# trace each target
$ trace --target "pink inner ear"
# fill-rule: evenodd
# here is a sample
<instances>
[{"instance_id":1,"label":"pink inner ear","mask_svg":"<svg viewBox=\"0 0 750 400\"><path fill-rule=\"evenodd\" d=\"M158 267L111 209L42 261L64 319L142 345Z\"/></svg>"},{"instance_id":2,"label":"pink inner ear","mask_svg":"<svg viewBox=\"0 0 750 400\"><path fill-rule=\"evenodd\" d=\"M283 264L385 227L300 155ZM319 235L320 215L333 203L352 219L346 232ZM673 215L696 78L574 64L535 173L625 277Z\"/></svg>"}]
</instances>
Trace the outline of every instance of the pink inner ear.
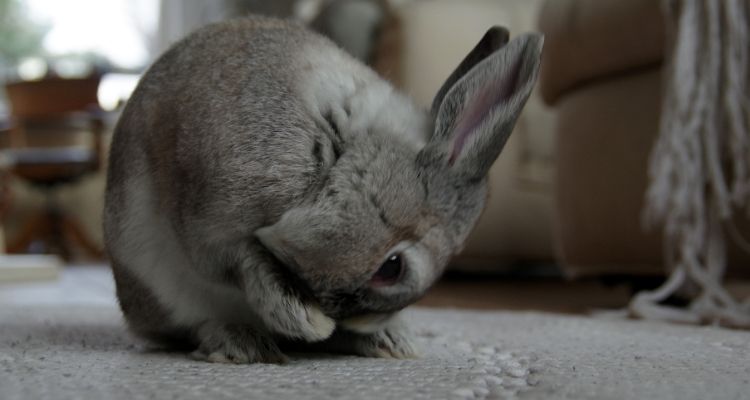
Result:
<instances>
[{"instance_id":1,"label":"pink inner ear","mask_svg":"<svg viewBox=\"0 0 750 400\"><path fill-rule=\"evenodd\" d=\"M489 82L480 89L478 93L474 94L469 103L461 113L456 124L455 129L452 151L449 160L449 165L453 165L455 161L461 153L469 137L474 134L477 128L494 108L500 104L508 100L516 93L519 80L519 76L521 64L520 58L512 64L508 73L502 74L498 78Z\"/></svg>"}]
</instances>

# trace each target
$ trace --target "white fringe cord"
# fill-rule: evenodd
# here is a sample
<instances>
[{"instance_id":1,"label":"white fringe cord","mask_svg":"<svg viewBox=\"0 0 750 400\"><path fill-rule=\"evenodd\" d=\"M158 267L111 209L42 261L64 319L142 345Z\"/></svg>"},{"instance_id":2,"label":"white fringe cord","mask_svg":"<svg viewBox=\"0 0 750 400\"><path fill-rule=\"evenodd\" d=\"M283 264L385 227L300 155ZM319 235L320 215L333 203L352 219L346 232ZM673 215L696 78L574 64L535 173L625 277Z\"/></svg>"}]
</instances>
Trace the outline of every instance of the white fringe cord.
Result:
<instances>
[{"instance_id":1,"label":"white fringe cord","mask_svg":"<svg viewBox=\"0 0 750 400\"><path fill-rule=\"evenodd\" d=\"M723 284L727 260L725 228L741 246L750 249L732 222L738 212L749 213L750 185L750 82L748 62L750 55L750 20L748 0L665 0L667 23L673 29L674 41L665 76L666 82L659 136L651 155L649 170L650 184L646 194L645 220L649 225L664 223L665 259L673 271L666 283L656 290L638 293L632 300L629 308L631 316L696 324L707 323L746 328L750 328L750 298L743 303L732 297ZM691 294L692 300L688 307L680 308L661 305L664 300L678 292Z\"/></svg>"}]
</instances>

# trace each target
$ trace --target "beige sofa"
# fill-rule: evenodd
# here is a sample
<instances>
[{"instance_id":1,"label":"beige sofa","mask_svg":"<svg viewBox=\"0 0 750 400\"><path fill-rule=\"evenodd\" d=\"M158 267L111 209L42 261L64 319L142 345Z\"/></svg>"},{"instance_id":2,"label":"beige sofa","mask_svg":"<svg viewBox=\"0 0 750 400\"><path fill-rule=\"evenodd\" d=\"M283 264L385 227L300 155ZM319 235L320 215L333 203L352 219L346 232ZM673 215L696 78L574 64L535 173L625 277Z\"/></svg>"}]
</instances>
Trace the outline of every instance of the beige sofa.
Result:
<instances>
[{"instance_id":1,"label":"beige sofa","mask_svg":"<svg viewBox=\"0 0 750 400\"><path fill-rule=\"evenodd\" d=\"M544 100L557 110L556 143L555 230L561 263L571 275L606 273L662 273L660 231L646 233L641 223L641 212L647 180L648 155L657 132L660 102L660 78L665 39L659 0L548 0L540 12L539 28L546 35L545 50L540 77L540 87Z\"/></svg>"},{"instance_id":2,"label":"beige sofa","mask_svg":"<svg viewBox=\"0 0 750 400\"><path fill-rule=\"evenodd\" d=\"M660 0L547 0L541 10L539 26L547 38L540 79L540 87L544 100L555 108L557 115L556 134L555 236L561 264L571 276L621 274L665 274L661 229L645 230L641 219L645 192L648 183L647 170L650 152L657 135L660 115L662 62L667 41ZM733 235L728 233L730 275L746 277L750 254L732 241ZM748 221L739 217L733 222L746 238L750 227Z\"/></svg>"}]
</instances>

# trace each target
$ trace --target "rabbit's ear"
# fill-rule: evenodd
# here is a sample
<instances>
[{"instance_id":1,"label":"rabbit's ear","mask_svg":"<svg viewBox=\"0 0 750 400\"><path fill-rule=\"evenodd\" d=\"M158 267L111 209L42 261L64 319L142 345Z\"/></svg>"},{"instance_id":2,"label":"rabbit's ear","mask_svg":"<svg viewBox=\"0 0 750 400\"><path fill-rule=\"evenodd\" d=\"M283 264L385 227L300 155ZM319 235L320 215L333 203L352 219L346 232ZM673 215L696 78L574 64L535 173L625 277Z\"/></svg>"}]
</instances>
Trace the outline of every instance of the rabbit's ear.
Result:
<instances>
[{"instance_id":1,"label":"rabbit's ear","mask_svg":"<svg viewBox=\"0 0 750 400\"><path fill-rule=\"evenodd\" d=\"M515 124L516 120L529 96L537 78L543 41L543 36L536 34L528 34L517 37L477 63L453 83L441 99L436 97L434 104L439 104L433 114L435 122L433 135L420 155L422 160L446 166L464 179L475 180L483 178L500 153ZM458 73L467 61L479 57L470 54L454 74ZM485 47L481 42L473 52L482 52ZM446 85L456 77L452 75Z\"/></svg>"},{"instance_id":2,"label":"rabbit's ear","mask_svg":"<svg viewBox=\"0 0 750 400\"><path fill-rule=\"evenodd\" d=\"M499 26L494 26L488 30L478 43L451 74L443 84L433 100L431 111L434 118L445 96L455 83L477 64L508 43L509 37L509 33L506 28Z\"/></svg>"}]
</instances>

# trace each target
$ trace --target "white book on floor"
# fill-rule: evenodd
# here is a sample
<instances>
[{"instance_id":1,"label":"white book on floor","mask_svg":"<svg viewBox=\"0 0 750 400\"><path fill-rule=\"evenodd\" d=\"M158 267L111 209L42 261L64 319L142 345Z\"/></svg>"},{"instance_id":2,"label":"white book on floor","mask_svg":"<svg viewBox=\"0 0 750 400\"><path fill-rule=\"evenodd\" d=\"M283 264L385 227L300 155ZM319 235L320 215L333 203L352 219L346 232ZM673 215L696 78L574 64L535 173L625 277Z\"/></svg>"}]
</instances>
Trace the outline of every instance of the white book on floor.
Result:
<instances>
[{"instance_id":1,"label":"white book on floor","mask_svg":"<svg viewBox=\"0 0 750 400\"><path fill-rule=\"evenodd\" d=\"M54 280L58 278L63 262L60 257L53 255L8 255L2 254L0 257L0 284L5 283L50 280Z\"/></svg>"}]
</instances>

